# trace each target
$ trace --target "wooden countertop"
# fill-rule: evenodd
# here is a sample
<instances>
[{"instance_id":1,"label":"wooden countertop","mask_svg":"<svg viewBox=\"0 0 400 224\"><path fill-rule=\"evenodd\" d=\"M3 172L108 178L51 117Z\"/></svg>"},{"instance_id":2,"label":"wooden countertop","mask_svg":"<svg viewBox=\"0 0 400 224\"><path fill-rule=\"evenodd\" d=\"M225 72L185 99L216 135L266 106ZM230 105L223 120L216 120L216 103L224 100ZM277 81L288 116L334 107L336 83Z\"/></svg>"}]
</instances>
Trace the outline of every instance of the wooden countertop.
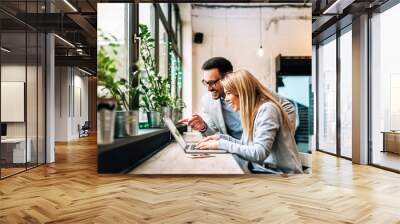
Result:
<instances>
[{"instance_id":1,"label":"wooden countertop","mask_svg":"<svg viewBox=\"0 0 400 224\"><path fill-rule=\"evenodd\" d=\"M176 143L171 143L162 150L146 161L131 171L129 174L193 174L244 174L244 172L231 154L213 154L212 157L200 158L189 158L184 152L182 148Z\"/></svg>"}]
</instances>

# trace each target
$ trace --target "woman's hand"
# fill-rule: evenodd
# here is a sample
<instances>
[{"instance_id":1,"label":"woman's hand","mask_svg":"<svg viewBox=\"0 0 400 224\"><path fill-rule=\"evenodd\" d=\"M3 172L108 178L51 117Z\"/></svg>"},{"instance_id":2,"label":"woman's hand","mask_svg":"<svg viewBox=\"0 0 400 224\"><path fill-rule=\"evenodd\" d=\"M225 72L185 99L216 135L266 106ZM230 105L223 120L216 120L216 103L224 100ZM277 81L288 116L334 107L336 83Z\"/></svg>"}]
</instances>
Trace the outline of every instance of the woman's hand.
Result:
<instances>
[{"instance_id":1,"label":"woman's hand","mask_svg":"<svg viewBox=\"0 0 400 224\"><path fill-rule=\"evenodd\" d=\"M210 140L198 143L195 148L201 150L214 149L218 149L218 140L214 140L212 139Z\"/></svg>"},{"instance_id":2,"label":"woman's hand","mask_svg":"<svg viewBox=\"0 0 400 224\"><path fill-rule=\"evenodd\" d=\"M215 135L208 136L202 139L197 143L200 143L205 142L211 140L219 140L219 138L220 138L218 134L213 134Z\"/></svg>"}]
</instances>

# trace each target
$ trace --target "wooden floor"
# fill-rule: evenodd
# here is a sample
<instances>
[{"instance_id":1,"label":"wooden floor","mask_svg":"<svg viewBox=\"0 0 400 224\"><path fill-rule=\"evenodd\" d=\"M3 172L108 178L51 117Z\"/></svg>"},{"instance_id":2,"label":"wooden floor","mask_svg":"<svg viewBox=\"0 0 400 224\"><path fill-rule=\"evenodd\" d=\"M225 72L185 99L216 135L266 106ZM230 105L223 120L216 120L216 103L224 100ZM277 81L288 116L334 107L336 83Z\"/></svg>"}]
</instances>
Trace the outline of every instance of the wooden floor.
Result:
<instances>
[{"instance_id":1,"label":"wooden floor","mask_svg":"<svg viewBox=\"0 0 400 224\"><path fill-rule=\"evenodd\" d=\"M213 176L171 177L173 176L143 177L120 175L97 175L96 170L96 147L94 138L86 138L81 141L68 144L58 144L56 152L57 163L40 167L0 181L0 223L173 223L382 223L400 223L400 175L368 166L353 165L348 161L321 153L314 154L313 174L309 175L300 175L288 177L266 175L218 177Z\"/></svg>"}]
</instances>

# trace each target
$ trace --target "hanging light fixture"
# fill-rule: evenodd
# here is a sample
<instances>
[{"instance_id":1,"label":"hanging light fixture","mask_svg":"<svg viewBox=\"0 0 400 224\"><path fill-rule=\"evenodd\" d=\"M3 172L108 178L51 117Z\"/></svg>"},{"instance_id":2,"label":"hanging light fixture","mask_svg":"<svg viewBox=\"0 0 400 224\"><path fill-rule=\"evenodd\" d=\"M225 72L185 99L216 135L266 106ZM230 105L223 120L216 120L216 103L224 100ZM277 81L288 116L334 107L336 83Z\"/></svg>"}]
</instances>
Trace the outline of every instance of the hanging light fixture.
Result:
<instances>
[{"instance_id":1,"label":"hanging light fixture","mask_svg":"<svg viewBox=\"0 0 400 224\"><path fill-rule=\"evenodd\" d=\"M262 11L261 11L262 9L260 5L259 12L259 21L260 31L259 35L260 33L260 38L259 43L260 41L260 46L257 52L258 56L261 57L264 55L264 51L262 45Z\"/></svg>"}]
</instances>

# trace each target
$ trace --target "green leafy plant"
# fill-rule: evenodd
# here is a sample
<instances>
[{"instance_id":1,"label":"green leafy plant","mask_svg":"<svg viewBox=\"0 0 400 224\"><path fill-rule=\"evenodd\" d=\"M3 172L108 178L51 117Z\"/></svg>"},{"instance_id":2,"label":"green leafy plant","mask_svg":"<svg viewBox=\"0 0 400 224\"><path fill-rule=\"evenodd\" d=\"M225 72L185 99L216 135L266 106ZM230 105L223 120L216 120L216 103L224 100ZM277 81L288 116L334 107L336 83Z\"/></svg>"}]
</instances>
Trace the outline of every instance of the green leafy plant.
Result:
<instances>
[{"instance_id":1,"label":"green leafy plant","mask_svg":"<svg viewBox=\"0 0 400 224\"><path fill-rule=\"evenodd\" d=\"M138 64L139 67L143 68L145 75L141 77L140 81L141 97L141 106L145 108L148 112L155 111L160 112L162 107L169 106L171 100L170 95L170 87L168 79L160 76L153 56L152 52L155 48L155 40L151 37L151 33L146 25L142 24L139 24L140 54L140 60Z\"/></svg>"},{"instance_id":2,"label":"green leafy plant","mask_svg":"<svg viewBox=\"0 0 400 224\"><path fill-rule=\"evenodd\" d=\"M117 103L117 109L119 110L123 109L127 111L136 109L138 104L139 91L138 84L138 76L134 73L131 74L128 81L125 79L117 79L116 77L118 61L117 62L118 50L120 46L117 42L116 37L105 33L99 30L100 34L99 36L101 40L108 42L107 46L100 46L100 47L97 53L97 65L98 83L101 88L102 95L111 97L115 99Z\"/></svg>"},{"instance_id":3,"label":"green leafy plant","mask_svg":"<svg viewBox=\"0 0 400 224\"><path fill-rule=\"evenodd\" d=\"M183 110L186 106L182 99L177 97L172 97L171 100L171 105L172 109L178 111L178 112L182 112Z\"/></svg>"}]
</instances>

